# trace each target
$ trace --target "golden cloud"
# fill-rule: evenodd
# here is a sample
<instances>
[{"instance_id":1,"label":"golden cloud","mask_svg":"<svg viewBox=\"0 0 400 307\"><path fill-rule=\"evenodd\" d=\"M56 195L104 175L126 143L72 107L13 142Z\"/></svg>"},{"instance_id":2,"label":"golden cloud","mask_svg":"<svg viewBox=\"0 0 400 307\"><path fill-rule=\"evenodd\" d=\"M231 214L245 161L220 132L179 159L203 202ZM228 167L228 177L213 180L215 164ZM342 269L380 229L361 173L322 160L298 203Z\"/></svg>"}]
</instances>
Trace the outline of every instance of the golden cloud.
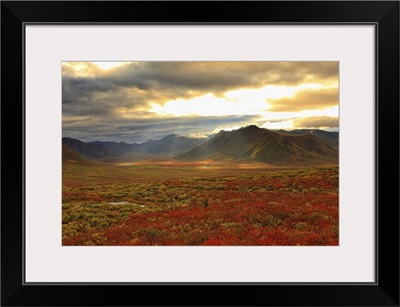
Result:
<instances>
[{"instance_id":1,"label":"golden cloud","mask_svg":"<svg viewBox=\"0 0 400 307\"><path fill-rule=\"evenodd\" d=\"M339 118L337 117L322 116L318 116L316 117L311 117L299 119L293 121L293 125L297 128L334 128L339 126Z\"/></svg>"},{"instance_id":2,"label":"golden cloud","mask_svg":"<svg viewBox=\"0 0 400 307\"><path fill-rule=\"evenodd\" d=\"M322 109L332 107L338 105L339 97L338 88L320 88L318 89L311 89L301 90L295 93L294 96L289 97L285 97L277 99L269 99L268 102L270 105L270 111L279 112L291 112L296 111L318 109Z\"/></svg>"}]
</instances>

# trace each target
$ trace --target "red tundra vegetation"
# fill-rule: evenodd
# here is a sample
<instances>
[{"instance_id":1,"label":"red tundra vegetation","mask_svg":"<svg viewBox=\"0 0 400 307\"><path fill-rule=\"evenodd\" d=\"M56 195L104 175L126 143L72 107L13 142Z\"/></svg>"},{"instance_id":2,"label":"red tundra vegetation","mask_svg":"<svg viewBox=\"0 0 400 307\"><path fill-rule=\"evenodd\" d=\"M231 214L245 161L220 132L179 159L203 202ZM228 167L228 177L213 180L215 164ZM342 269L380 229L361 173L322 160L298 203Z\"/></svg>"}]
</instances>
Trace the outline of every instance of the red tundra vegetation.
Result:
<instances>
[{"instance_id":1,"label":"red tundra vegetation","mask_svg":"<svg viewBox=\"0 0 400 307\"><path fill-rule=\"evenodd\" d=\"M195 169L190 165L159 165L139 164L135 166L110 166L104 165L84 166L68 166L63 173L62 241L64 245L157 245L188 246L212 245L255 246L338 245L339 235L338 204L338 167L320 167L286 170L227 168L220 170ZM181 179L173 175L181 174Z\"/></svg>"}]
</instances>

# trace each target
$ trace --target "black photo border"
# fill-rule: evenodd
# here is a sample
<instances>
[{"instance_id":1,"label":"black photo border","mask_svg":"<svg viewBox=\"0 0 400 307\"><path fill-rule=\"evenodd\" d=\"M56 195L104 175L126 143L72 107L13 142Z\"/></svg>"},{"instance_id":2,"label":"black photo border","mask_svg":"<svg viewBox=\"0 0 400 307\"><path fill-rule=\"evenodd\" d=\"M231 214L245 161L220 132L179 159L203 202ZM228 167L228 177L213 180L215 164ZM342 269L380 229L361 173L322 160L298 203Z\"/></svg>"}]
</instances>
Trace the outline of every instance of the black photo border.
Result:
<instances>
[{"instance_id":1,"label":"black photo border","mask_svg":"<svg viewBox=\"0 0 400 307\"><path fill-rule=\"evenodd\" d=\"M252 2L230 1L213 2L205 1L170 2L142 1L1 1L1 209L1 306L235 306L399 306L399 1L256 1ZM103 23L126 24L230 24L370 24L375 26L376 42L376 129L375 133L376 179L376 283L318 283L314 284L256 283L233 283L229 284L209 283L180 283L112 284L108 283L88 284L28 284L24 282L24 188L25 184L24 79L24 26L29 23L40 24L99 24Z\"/></svg>"}]
</instances>

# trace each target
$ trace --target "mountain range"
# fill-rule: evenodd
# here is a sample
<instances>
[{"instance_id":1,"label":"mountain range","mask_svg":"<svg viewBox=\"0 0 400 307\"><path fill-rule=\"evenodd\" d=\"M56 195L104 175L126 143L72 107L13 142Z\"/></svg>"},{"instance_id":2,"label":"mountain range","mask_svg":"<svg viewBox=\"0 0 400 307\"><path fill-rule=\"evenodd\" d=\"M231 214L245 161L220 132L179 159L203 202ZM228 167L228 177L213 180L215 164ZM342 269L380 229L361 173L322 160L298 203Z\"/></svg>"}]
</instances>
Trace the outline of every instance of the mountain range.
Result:
<instances>
[{"instance_id":1,"label":"mountain range","mask_svg":"<svg viewBox=\"0 0 400 307\"><path fill-rule=\"evenodd\" d=\"M138 158L160 157L164 157L170 158L186 152L197 146L202 144L208 140L205 138L192 138L185 136L180 136L176 134L171 134L159 140L150 140L140 144L130 144L123 142L111 142L95 141L87 143L79 140L67 137L62 139L62 144L68 147L88 159L95 160L113 157L119 157L130 156Z\"/></svg>"},{"instance_id":2,"label":"mountain range","mask_svg":"<svg viewBox=\"0 0 400 307\"><path fill-rule=\"evenodd\" d=\"M122 142L104 142L100 141L86 142L67 137L62 139L63 147L63 162L65 149L67 151L66 158L79 160L90 164L89 160L102 160L120 157L129 158L134 160L145 159L177 159L186 161L207 160L225 161L226 160L269 163L273 164L320 163L338 163L338 149L339 133L313 129L299 129L290 131L282 130L270 130L251 125L236 130L228 131L222 130L208 139L204 138L192 138L175 134L171 134L159 140L152 140L139 144L130 144Z\"/></svg>"},{"instance_id":3,"label":"mountain range","mask_svg":"<svg viewBox=\"0 0 400 307\"><path fill-rule=\"evenodd\" d=\"M319 161L337 160L338 156L338 150L324 142L312 133L302 134L297 136L278 133L270 130L259 128L255 125L251 125L237 130L229 131L221 131L208 141L186 153L178 156L183 159L194 160L210 159L215 160L227 159L245 161L253 161L269 163Z\"/></svg>"},{"instance_id":4,"label":"mountain range","mask_svg":"<svg viewBox=\"0 0 400 307\"><path fill-rule=\"evenodd\" d=\"M339 132L333 131L327 131L316 129L297 129L289 131L284 130L280 129L282 130L272 130L280 134L286 135L297 136L305 135L310 134L314 136L329 145L337 149L338 149L339 145Z\"/></svg>"}]
</instances>

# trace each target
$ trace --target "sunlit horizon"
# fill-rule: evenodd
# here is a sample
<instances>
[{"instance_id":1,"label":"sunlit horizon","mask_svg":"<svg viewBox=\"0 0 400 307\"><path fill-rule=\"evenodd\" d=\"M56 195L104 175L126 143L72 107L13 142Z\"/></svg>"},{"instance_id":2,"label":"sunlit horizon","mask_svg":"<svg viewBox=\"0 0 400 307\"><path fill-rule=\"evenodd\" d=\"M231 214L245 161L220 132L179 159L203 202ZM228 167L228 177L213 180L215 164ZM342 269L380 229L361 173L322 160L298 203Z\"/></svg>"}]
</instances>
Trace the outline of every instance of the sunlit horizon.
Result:
<instances>
[{"instance_id":1,"label":"sunlit horizon","mask_svg":"<svg viewBox=\"0 0 400 307\"><path fill-rule=\"evenodd\" d=\"M253 124L261 128L290 130L299 129L317 129L337 131L339 127L339 83L338 62L129 62L97 61L92 62L63 62L63 136L87 140L106 140L134 142L160 138L171 133L193 135L208 135L223 130L235 129Z\"/></svg>"}]
</instances>

